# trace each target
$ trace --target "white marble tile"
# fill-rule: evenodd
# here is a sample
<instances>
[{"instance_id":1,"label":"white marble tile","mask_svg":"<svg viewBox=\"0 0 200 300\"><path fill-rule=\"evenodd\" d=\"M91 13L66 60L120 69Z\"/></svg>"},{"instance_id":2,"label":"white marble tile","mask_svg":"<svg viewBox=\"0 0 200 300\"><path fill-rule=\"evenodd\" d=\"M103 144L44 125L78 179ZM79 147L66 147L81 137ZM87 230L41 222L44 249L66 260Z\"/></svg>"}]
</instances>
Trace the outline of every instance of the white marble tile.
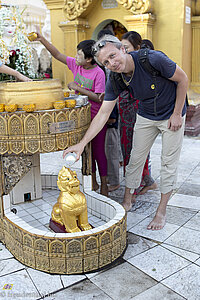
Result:
<instances>
[{"instance_id":1,"label":"white marble tile","mask_svg":"<svg viewBox=\"0 0 200 300\"><path fill-rule=\"evenodd\" d=\"M130 258L135 256L157 245L157 244L149 240L133 234L132 233L128 233L128 246L123 257L126 260L130 259Z\"/></svg>"},{"instance_id":2,"label":"white marble tile","mask_svg":"<svg viewBox=\"0 0 200 300\"><path fill-rule=\"evenodd\" d=\"M186 223L185 222L184 227L186 227L196 230L200 231L200 212L198 213L193 217Z\"/></svg>"},{"instance_id":3,"label":"white marble tile","mask_svg":"<svg viewBox=\"0 0 200 300\"><path fill-rule=\"evenodd\" d=\"M199 231L183 227L176 232L168 238L165 242L165 243L179 248L200 254L200 243L198 243L194 241L199 241L200 237Z\"/></svg>"},{"instance_id":4,"label":"white marble tile","mask_svg":"<svg viewBox=\"0 0 200 300\"><path fill-rule=\"evenodd\" d=\"M151 278L142 272L126 262L119 265L115 266L103 272L101 272L95 276L90 278L91 283L92 282L101 289L109 296L113 299L118 300L126 299L127 300L132 298L138 294L142 292L156 284L156 281Z\"/></svg>"},{"instance_id":5,"label":"white marble tile","mask_svg":"<svg viewBox=\"0 0 200 300\"><path fill-rule=\"evenodd\" d=\"M191 300L195 300L199 299L200 275L200 267L194 264L192 264L187 267L183 269L169 277L162 281L163 284L187 299Z\"/></svg>"},{"instance_id":6,"label":"white marble tile","mask_svg":"<svg viewBox=\"0 0 200 300\"><path fill-rule=\"evenodd\" d=\"M159 281L160 281L174 273L178 271L189 264L191 263L189 261L170 251L160 246L156 246L138 255L127 260L130 263L134 266L138 268L153 278Z\"/></svg>"},{"instance_id":7,"label":"white marble tile","mask_svg":"<svg viewBox=\"0 0 200 300\"><path fill-rule=\"evenodd\" d=\"M35 220L28 222L29 225L33 227L37 228L41 226L41 224L38 220Z\"/></svg>"},{"instance_id":8,"label":"white marble tile","mask_svg":"<svg viewBox=\"0 0 200 300\"><path fill-rule=\"evenodd\" d=\"M29 212L23 209L22 208L19 212L18 210L16 215L20 217L20 218L24 218L22 217L29 215Z\"/></svg>"},{"instance_id":9,"label":"white marble tile","mask_svg":"<svg viewBox=\"0 0 200 300\"><path fill-rule=\"evenodd\" d=\"M156 241L162 242L165 240L175 232L179 227L179 226L172 224L166 223L163 229L161 230L157 230L151 231L153 230L148 230L147 227L150 222L153 219L151 218L146 218L128 231L138 235L155 240Z\"/></svg>"},{"instance_id":10,"label":"white marble tile","mask_svg":"<svg viewBox=\"0 0 200 300\"><path fill-rule=\"evenodd\" d=\"M39 206L43 204L47 204L45 203L47 202L42 199L38 199L40 200L36 200L32 203L36 206ZM43 195L44 195L44 194L43 193Z\"/></svg>"},{"instance_id":11,"label":"white marble tile","mask_svg":"<svg viewBox=\"0 0 200 300\"><path fill-rule=\"evenodd\" d=\"M159 203L160 201L160 199L161 195L159 191L155 190L149 190L148 192L143 195L137 195L136 200L137 201L146 201L154 203Z\"/></svg>"},{"instance_id":12,"label":"white marble tile","mask_svg":"<svg viewBox=\"0 0 200 300\"><path fill-rule=\"evenodd\" d=\"M44 216L46 217L39 218L38 221L42 224L44 225L49 223L50 219L50 216Z\"/></svg>"},{"instance_id":13,"label":"white marble tile","mask_svg":"<svg viewBox=\"0 0 200 300\"><path fill-rule=\"evenodd\" d=\"M0 276L2 276L18 270L20 270L24 268L24 267L20 262L19 263L16 259L13 258L9 259L1 260L0 265Z\"/></svg>"},{"instance_id":14,"label":"white marble tile","mask_svg":"<svg viewBox=\"0 0 200 300\"><path fill-rule=\"evenodd\" d=\"M0 244L0 260L8 259L9 258L13 258L13 256L7 248L1 243Z\"/></svg>"},{"instance_id":15,"label":"white marble tile","mask_svg":"<svg viewBox=\"0 0 200 300\"><path fill-rule=\"evenodd\" d=\"M0 295L0 299L17 299L21 300L28 299L36 299L40 296L36 288L25 270L22 270L17 272L9 274L5 276L0 277L0 288L1 286ZM12 285L12 289L10 290L3 290L4 285L5 285L8 284Z\"/></svg>"},{"instance_id":16,"label":"white marble tile","mask_svg":"<svg viewBox=\"0 0 200 300\"><path fill-rule=\"evenodd\" d=\"M27 268L27 272L28 272L33 282L41 295L46 295L49 293L51 293L63 288L62 281L61 283L60 275L56 275L54 274L52 275L41 271L35 270L31 268Z\"/></svg>"},{"instance_id":17,"label":"white marble tile","mask_svg":"<svg viewBox=\"0 0 200 300\"><path fill-rule=\"evenodd\" d=\"M47 212L45 211L48 210L52 209L52 205L49 203L44 203L46 204L38 205L38 207L40 210L41 211ZM56 204L56 201L55 202Z\"/></svg>"},{"instance_id":18,"label":"white marble tile","mask_svg":"<svg viewBox=\"0 0 200 300\"><path fill-rule=\"evenodd\" d=\"M62 300L60 299L67 300L90 300L94 299L105 300L112 300L112 298L111 298L107 295L100 289L94 284L90 282L90 281L86 279L78 283L58 292L55 294L51 296L49 300Z\"/></svg>"},{"instance_id":19,"label":"white marble tile","mask_svg":"<svg viewBox=\"0 0 200 300\"><path fill-rule=\"evenodd\" d=\"M163 285L159 283L159 284L156 285L152 287L138 295L134 297L134 300L159 300L163 299L164 300L182 300L186 299L182 297L173 291Z\"/></svg>"},{"instance_id":20,"label":"white marble tile","mask_svg":"<svg viewBox=\"0 0 200 300\"><path fill-rule=\"evenodd\" d=\"M34 207L34 206L33 202L25 202L17 205L21 206L20 207L27 210Z\"/></svg>"},{"instance_id":21,"label":"white marble tile","mask_svg":"<svg viewBox=\"0 0 200 300\"><path fill-rule=\"evenodd\" d=\"M198 264L196 265L200 266L200 258L194 262L196 263L194 264Z\"/></svg>"},{"instance_id":22,"label":"white marble tile","mask_svg":"<svg viewBox=\"0 0 200 300\"><path fill-rule=\"evenodd\" d=\"M29 209L28 210L29 214L35 215L36 214L42 211L37 207L35 207L37 206L33 207Z\"/></svg>"},{"instance_id":23,"label":"white marble tile","mask_svg":"<svg viewBox=\"0 0 200 300\"><path fill-rule=\"evenodd\" d=\"M33 221L36 219L34 217L30 215L26 215L25 217L24 215L22 219L27 222Z\"/></svg>"},{"instance_id":24,"label":"white marble tile","mask_svg":"<svg viewBox=\"0 0 200 300\"><path fill-rule=\"evenodd\" d=\"M48 216L47 215L47 213L43 212L45 211L40 211L40 212L34 215L35 219L39 220L38 219Z\"/></svg>"},{"instance_id":25,"label":"white marble tile","mask_svg":"<svg viewBox=\"0 0 200 300\"><path fill-rule=\"evenodd\" d=\"M61 275L61 279L63 284L65 288L71 285L79 282L87 278L86 277L85 275Z\"/></svg>"},{"instance_id":26,"label":"white marble tile","mask_svg":"<svg viewBox=\"0 0 200 300\"><path fill-rule=\"evenodd\" d=\"M188 251L175 247L172 246L167 244L163 243L162 246L167 249L173 252L186 259L187 259L192 262L196 261L199 257L199 255L192 252Z\"/></svg>"},{"instance_id":27,"label":"white marble tile","mask_svg":"<svg viewBox=\"0 0 200 300\"><path fill-rule=\"evenodd\" d=\"M128 212L127 217L127 230L129 230L130 229L141 221L146 218L144 215L138 214L134 212Z\"/></svg>"},{"instance_id":28,"label":"white marble tile","mask_svg":"<svg viewBox=\"0 0 200 300\"><path fill-rule=\"evenodd\" d=\"M191 196L187 195L180 194L176 194L172 196L172 197L169 201L168 205L173 206L182 207L187 208L200 210L200 197Z\"/></svg>"}]
</instances>

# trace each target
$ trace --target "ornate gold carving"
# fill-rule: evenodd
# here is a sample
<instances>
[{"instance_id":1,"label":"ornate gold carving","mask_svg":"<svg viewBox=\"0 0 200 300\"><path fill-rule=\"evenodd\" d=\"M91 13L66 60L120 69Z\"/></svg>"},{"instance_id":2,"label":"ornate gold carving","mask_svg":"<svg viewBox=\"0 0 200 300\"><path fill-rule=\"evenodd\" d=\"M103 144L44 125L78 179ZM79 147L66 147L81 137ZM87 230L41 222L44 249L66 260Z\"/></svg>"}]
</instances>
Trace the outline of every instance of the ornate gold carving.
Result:
<instances>
[{"instance_id":1,"label":"ornate gold carving","mask_svg":"<svg viewBox=\"0 0 200 300\"><path fill-rule=\"evenodd\" d=\"M92 0L65 0L64 3L64 11L66 14L68 20L73 20L80 16L87 8L92 2Z\"/></svg>"},{"instance_id":2,"label":"ornate gold carving","mask_svg":"<svg viewBox=\"0 0 200 300\"><path fill-rule=\"evenodd\" d=\"M87 208L87 204L86 199L84 195L80 190L80 183L78 179L75 171L71 171L70 169L63 166L58 175L58 179L57 184L60 190L61 191L56 203L53 207L52 214L52 220L59 224L64 225L67 232L78 232L82 230L88 230L93 228L88 224ZM78 226L76 225L78 220Z\"/></svg>"},{"instance_id":3,"label":"ornate gold carving","mask_svg":"<svg viewBox=\"0 0 200 300\"><path fill-rule=\"evenodd\" d=\"M151 12L152 8L153 1L151 0L115 0L126 9L132 13L135 14L141 14Z\"/></svg>"},{"instance_id":4,"label":"ornate gold carving","mask_svg":"<svg viewBox=\"0 0 200 300\"><path fill-rule=\"evenodd\" d=\"M8 194L13 188L27 172L31 169L32 163L32 156L18 155L16 156L12 155L10 156L3 156L2 158L2 162L4 177L4 189L3 193Z\"/></svg>"},{"instance_id":5,"label":"ornate gold carving","mask_svg":"<svg viewBox=\"0 0 200 300\"><path fill-rule=\"evenodd\" d=\"M91 118L90 113L90 104L83 107L71 109L66 108L58 112L54 110L42 111L36 111L32 113L27 113L22 111L18 111L13 114L11 113L0 113L0 154L10 153L19 154L20 152L33 154L37 152L48 152L62 150L80 141L89 126ZM72 131L54 134L49 133L49 123L68 121L72 119L75 123L75 127Z\"/></svg>"},{"instance_id":6,"label":"ornate gold carving","mask_svg":"<svg viewBox=\"0 0 200 300\"><path fill-rule=\"evenodd\" d=\"M25 135L35 135L39 134L39 124L37 116L36 116L33 114L29 114L25 117L24 122L24 131Z\"/></svg>"},{"instance_id":7,"label":"ornate gold carving","mask_svg":"<svg viewBox=\"0 0 200 300\"><path fill-rule=\"evenodd\" d=\"M85 11L92 2L92 0L65 0L64 8L63 8L65 13L68 20L75 20L76 18L80 17L83 12ZM134 14L140 14L147 13L152 11L153 1L154 0L115 0L122 6L129 11Z\"/></svg>"}]
</instances>

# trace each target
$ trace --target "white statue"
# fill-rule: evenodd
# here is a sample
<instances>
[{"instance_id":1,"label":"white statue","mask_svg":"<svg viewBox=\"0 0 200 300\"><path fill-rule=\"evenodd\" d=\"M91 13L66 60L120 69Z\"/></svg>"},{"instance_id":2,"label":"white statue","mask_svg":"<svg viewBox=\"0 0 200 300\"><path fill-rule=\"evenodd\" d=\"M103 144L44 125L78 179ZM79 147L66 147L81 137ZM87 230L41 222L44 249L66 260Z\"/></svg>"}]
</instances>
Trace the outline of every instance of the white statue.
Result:
<instances>
[{"instance_id":1,"label":"white statue","mask_svg":"<svg viewBox=\"0 0 200 300\"><path fill-rule=\"evenodd\" d=\"M4 6L0 8L0 59L3 63L25 75L32 78L36 78L33 66L33 62L32 49L29 43L25 30L25 26L23 22L21 14L18 7L10 6L12 7Z\"/></svg>"}]
</instances>

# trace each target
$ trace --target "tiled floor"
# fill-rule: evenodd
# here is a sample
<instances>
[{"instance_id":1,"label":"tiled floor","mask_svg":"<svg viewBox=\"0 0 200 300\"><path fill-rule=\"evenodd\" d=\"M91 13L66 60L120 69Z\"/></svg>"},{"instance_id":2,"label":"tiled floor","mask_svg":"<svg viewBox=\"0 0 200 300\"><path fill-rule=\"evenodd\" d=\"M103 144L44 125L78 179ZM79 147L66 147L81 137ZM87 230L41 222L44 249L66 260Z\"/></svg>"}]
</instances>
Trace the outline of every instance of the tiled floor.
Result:
<instances>
[{"instance_id":1,"label":"tiled floor","mask_svg":"<svg viewBox=\"0 0 200 300\"><path fill-rule=\"evenodd\" d=\"M56 202L59 195L59 190L52 190L48 189L43 191L43 199L33 201L15 205L12 206L12 209L15 208L17 212L16 211L16 215L23 219L25 221L30 225L36 228L43 230L47 230L52 231L49 227L49 222L53 206ZM105 222L99 218L88 213L88 220L90 224L94 227L102 226Z\"/></svg>"},{"instance_id":2,"label":"tiled floor","mask_svg":"<svg viewBox=\"0 0 200 300\"><path fill-rule=\"evenodd\" d=\"M177 188L170 200L167 210L167 223L164 229L160 231L148 231L146 227L156 210L159 200L159 191L150 191L142 196L138 196L136 204L128 214L128 247L123 257L119 259L112 265L100 271L88 274L78 275L52 275L26 267L13 258L9 251L0 243L0 299L39 299L43 297L52 300L59 299L75 300L79 299L84 300L96 299L103 300L111 299L116 300L158 300L162 299L171 300L179 300L183 299L194 300L200 299L200 181L200 138L191 138L185 137L180 161L179 174ZM23 204L17 205L17 214L34 227L47 229L51 211L59 191L45 189L43 195L43 199ZM51 153L41 155L41 166L42 174L57 174L63 164L62 153ZM151 151L152 174L159 186L161 138L158 137ZM124 190L124 179L122 175L122 169L120 169L121 186L117 191L110 193L110 197L116 201L122 202ZM89 220L93 226L98 226L100 219L90 216ZM80 162L74 166L80 180ZM11 290L2 290L6 283Z\"/></svg>"}]
</instances>

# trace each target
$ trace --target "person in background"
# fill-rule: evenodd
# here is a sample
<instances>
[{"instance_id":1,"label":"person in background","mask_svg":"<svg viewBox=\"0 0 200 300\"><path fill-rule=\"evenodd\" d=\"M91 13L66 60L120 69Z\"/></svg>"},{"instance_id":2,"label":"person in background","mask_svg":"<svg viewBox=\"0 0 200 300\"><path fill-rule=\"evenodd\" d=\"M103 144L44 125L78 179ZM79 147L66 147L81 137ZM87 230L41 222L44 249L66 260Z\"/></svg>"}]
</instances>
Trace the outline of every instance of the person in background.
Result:
<instances>
[{"instance_id":1,"label":"person in background","mask_svg":"<svg viewBox=\"0 0 200 300\"><path fill-rule=\"evenodd\" d=\"M91 119L94 119L100 108L102 104L100 98L99 100L99 95L105 91L105 75L103 71L96 63L93 57L92 52L92 47L96 41L92 40L85 40L80 42L77 46L77 53L75 58L66 55L59 52L59 51L55 46L50 43L37 31L37 40L41 42L51 54L54 58L63 63L72 71L74 78L73 82L68 83L68 87L70 90L74 90L76 94L80 94L88 96L89 101L91 104ZM105 152L105 138L107 126L106 128L106 124L91 142L92 148L92 176L93 190L97 190L99 186L96 179L96 163L97 163L99 171L101 183L100 193L107 196L108 194L108 189L106 180L107 178L107 162Z\"/></svg>"},{"instance_id":2,"label":"person in background","mask_svg":"<svg viewBox=\"0 0 200 300\"><path fill-rule=\"evenodd\" d=\"M28 82L33 80L25 76L19 72L5 65L0 61L0 73L4 73L15 77L17 81Z\"/></svg>"},{"instance_id":3,"label":"person in background","mask_svg":"<svg viewBox=\"0 0 200 300\"><path fill-rule=\"evenodd\" d=\"M121 148L120 144L120 140L118 126L118 105L116 104L111 114L107 123L107 129L105 143L105 150L107 161L107 182L109 183L108 188L108 192L111 192L117 190L120 186L119 177L120 155ZM114 37L114 33L110 30L108 29L104 29L99 32L97 36L97 41L101 38L106 35L113 35ZM106 80L109 76L110 70L106 68L103 67L106 76Z\"/></svg>"},{"instance_id":4,"label":"person in background","mask_svg":"<svg viewBox=\"0 0 200 300\"><path fill-rule=\"evenodd\" d=\"M129 163L126 169L126 183L123 206L127 212L132 208L132 199L135 189L139 187L141 180L142 172L146 158L157 136L161 133L162 137L161 168L160 190L161 194L160 202L154 217L147 227L150 230L159 230L164 227L166 220L166 208L173 190L176 186L177 172L178 163L182 146L186 109L186 95L188 84L188 78L184 71L174 62L163 53L159 51L149 50L149 63L156 69L161 72L161 76L157 77L157 95L151 85L155 84L154 78L148 71L144 70L140 63L137 51L127 53L123 45L116 37L110 36L106 36L96 42L93 48L93 54L98 63L108 68L114 73L118 73L123 79L127 86L133 89L135 97L139 100L139 108L135 128L133 141L134 141ZM79 143L63 151L63 157L70 152L75 152L78 160L85 147L101 129L106 123L117 101L117 97L114 91L112 82L108 79L106 83L106 87L104 100L100 109L83 138ZM119 87L119 95L124 88Z\"/></svg>"},{"instance_id":5,"label":"person in background","mask_svg":"<svg viewBox=\"0 0 200 300\"><path fill-rule=\"evenodd\" d=\"M134 128L137 116L138 102L131 93L127 91L123 91L119 96L119 104L120 122L120 126L121 146L124 159L124 168L128 165L131 152L132 148L133 136ZM154 180L151 176L150 167L150 154L149 154L145 163L143 170L140 187L135 192L135 198L137 194L145 194L148 190L152 190L158 188ZM135 51L139 50L142 44L144 45L144 41L141 37L140 34L134 31L129 31L122 36L121 42L127 52ZM153 49L153 44L150 42L152 44L151 46ZM134 197L132 201L135 201ZM131 154L134 155L134 153Z\"/></svg>"},{"instance_id":6,"label":"person in background","mask_svg":"<svg viewBox=\"0 0 200 300\"><path fill-rule=\"evenodd\" d=\"M143 39L141 43L141 44L140 48L143 49L143 48L147 48L151 50L154 50L154 46L152 42L148 39Z\"/></svg>"}]
</instances>

